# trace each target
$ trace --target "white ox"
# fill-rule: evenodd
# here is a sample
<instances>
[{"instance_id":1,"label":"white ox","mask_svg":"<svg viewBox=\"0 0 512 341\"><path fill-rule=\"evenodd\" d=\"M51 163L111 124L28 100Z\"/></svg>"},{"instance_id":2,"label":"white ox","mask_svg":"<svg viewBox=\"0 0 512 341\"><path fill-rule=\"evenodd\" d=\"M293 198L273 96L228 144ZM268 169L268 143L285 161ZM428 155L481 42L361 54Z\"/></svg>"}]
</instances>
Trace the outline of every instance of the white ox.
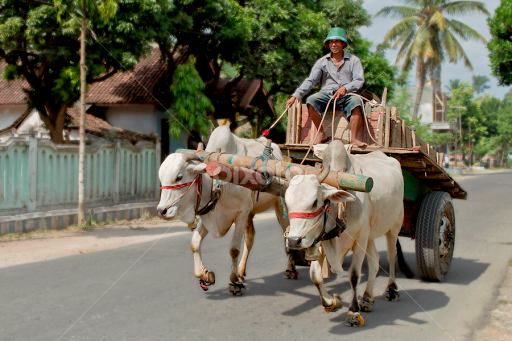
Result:
<instances>
[{"instance_id":1,"label":"white ox","mask_svg":"<svg viewBox=\"0 0 512 341\"><path fill-rule=\"evenodd\" d=\"M232 259L232 268L228 290L230 294L240 295L242 285L246 271L246 264L249 253L252 247L255 233L253 222L254 215L265 211L273 206L280 225L284 231L289 224L288 218L283 218L283 208L278 197L262 192L257 199L257 193L243 187L222 181L221 196L216 205L215 209L201 216L200 221L193 233L191 247L194 257L194 272L196 277L203 281L202 287L215 283L215 276L213 272L206 269L201 258L201 243L209 232L214 238L224 237L234 222L235 228L230 248L230 255ZM162 186L173 186L189 183L201 175L203 181L199 206L203 208L210 200L212 195L211 191L214 180L205 173L206 164L202 163L200 158L193 154L179 154L173 153L168 156L162 164L159 170L159 177ZM163 189L160 201L157 207L158 214L161 218L169 220L177 216L184 222L190 224L194 222L196 216L198 195L194 184L175 189ZM214 130L207 145L206 152L215 152L219 147L223 153L253 156L259 156L263 154L265 139L261 141L240 138L232 134L228 126L220 126ZM288 253L288 265L284 278L296 278L296 272L292 254ZM273 154L278 160L283 160L282 154L277 144L272 144ZM240 251L242 236L244 236L244 248L241 261L237 268Z\"/></svg>"},{"instance_id":2,"label":"white ox","mask_svg":"<svg viewBox=\"0 0 512 341\"><path fill-rule=\"evenodd\" d=\"M321 234L324 226L326 234L336 227L337 203L346 202L346 230L338 237L320 242L333 273L343 272L342 263L347 253L352 250L353 256L349 272L349 278L353 292L353 298L350 305L347 320L352 325L362 326L364 322L360 310L371 311L374 301L373 285L379 269L379 254L375 246L374 239L386 234L389 266L389 279L386 295L387 300L395 301L399 299L395 278L396 243L403 221L404 214L403 199L404 184L399 162L379 151L361 155L351 155L347 153L342 142L337 140L330 143L323 153L324 172L318 176L312 175L297 175L293 177L285 196L285 201L290 213L290 229L287 241L288 246L293 249L310 248ZM330 166L331 170L343 170L348 173L361 174L372 177L374 181L374 187L370 193L357 192L340 190L326 184L321 183L327 174ZM312 261L310 271L311 279L319 291L322 305L327 312L335 311L342 307L339 295L329 296L324 286L320 261ZM366 253L369 271L367 287L359 304L357 300L357 286L360 279L361 269ZM324 204L332 210L324 211L320 209ZM303 218L296 217L298 211L300 216L310 213Z\"/></svg>"}]
</instances>

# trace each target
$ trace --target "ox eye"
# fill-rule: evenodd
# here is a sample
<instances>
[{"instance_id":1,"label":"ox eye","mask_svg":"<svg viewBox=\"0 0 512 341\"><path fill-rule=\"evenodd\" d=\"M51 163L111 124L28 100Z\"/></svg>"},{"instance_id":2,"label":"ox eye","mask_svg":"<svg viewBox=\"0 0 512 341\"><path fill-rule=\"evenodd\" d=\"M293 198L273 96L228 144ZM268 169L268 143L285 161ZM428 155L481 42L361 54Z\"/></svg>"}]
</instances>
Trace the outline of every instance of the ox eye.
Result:
<instances>
[{"instance_id":1,"label":"ox eye","mask_svg":"<svg viewBox=\"0 0 512 341\"><path fill-rule=\"evenodd\" d=\"M312 206L312 207L316 207L317 205L317 200L315 200Z\"/></svg>"},{"instance_id":2,"label":"ox eye","mask_svg":"<svg viewBox=\"0 0 512 341\"><path fill-rule=\"evenodd\" d=\"M181 181L183 176L181 174L177 176L176 181L176 182Z\"/></svg>"}]
</instances>

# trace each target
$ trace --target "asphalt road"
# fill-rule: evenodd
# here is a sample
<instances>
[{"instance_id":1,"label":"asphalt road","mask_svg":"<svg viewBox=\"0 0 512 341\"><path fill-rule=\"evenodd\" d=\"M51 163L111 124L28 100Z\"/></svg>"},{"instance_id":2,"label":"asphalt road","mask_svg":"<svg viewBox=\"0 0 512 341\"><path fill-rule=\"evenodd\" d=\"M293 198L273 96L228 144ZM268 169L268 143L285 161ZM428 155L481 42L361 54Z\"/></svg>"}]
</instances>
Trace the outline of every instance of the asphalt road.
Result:
<instances>
[{"instance_id":1,"label":"asphalt road","mask_svg":"<svg viewBox=\"0 0 512 341\"><path fill-rule=\"evenodd\" d=\"M194 276L189 234L172 236L149 242L108 250L0 269L0 340L325 340L339 338L345 340L468 340L473 329L487 322L490 317L488 311L493 307L497 288L503 280L508 261L512 256L512 172L457 179L469 193L468 201L455 200L457 231L455 255L447 279L444 283L429 283L418 280L413 241L401 238L407 262L416 273L416 278L407 279L399 272L397 277L401 302L386 302L382 296L388 279L384 272L388 267L383 239L378 242L382 268L376 282L376 301L373 312L364 314L366 324L361 329L343 325L351 293L345 272L326 281L330 293L341 293L344 306L339 312L328 314L322 310L317 292L310 280L308 268L299 267L299 280L285 280L282 276L286 263L279 229L274 219L267 218L256 220L256 240L249 260L244 297L229 296L226 291L230 267L229 246L230 235L216 240L208 236L202 247L205 265L216 273L217 283L206 293L201 290ZM366 284L367 269L364 265L361 292ZM169 233L184 231L171 226ZM345 269L351 261L349 256L345 262Z\"/></svg>"}]
</instances>

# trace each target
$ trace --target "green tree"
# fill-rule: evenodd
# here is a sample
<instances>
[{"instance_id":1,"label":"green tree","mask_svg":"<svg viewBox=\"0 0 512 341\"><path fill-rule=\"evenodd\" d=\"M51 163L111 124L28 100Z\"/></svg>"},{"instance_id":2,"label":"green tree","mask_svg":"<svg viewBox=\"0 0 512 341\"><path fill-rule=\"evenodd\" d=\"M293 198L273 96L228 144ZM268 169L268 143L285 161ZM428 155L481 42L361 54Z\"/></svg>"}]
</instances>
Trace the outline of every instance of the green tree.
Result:
<instances>
[{"instance_id":1,"label":"green tree","mask_svg":"<svg viewBox=\"0 0 512 341\"><path fill-rule=\"evenodd\" d=\"M493 16L488 19L488 24L492 38L487 45L490 53L491 66L494 77L497 77L500 85L512 85L512 10L512 1L508 0L502 0L500 5L496 10Z\"/></svg>"},{"instance_id":2,"label":"green tree","mask_svg":"<svg viewBox=\"0 0 512 341\"><path fill-rule=\"evenodd\" d=\"M416 76L420 83L413 111L412 119L416 120L427 73L435 85L440 82L441 66L447 56L449 61L455 63L461 58L464 62L466 67L472 70L472 66L465 52L456 37L463 40L478 40L485 42L484 38L476 31L457 20L448 18L448 16L467 14L471 12L478 12L488 14L484 4L476 1L423 0L422 0L403 0L401 1L413 6L388 6L381 9L375 16L387 16L399 18L400 22L391 29L384 38L385 43L394 43L393 48L400 47L396 61L397 63L404 59L402 70L410 70L416 62Z\"/></svg>"},{"instance_id":3,"label":"green tree","mask_svg":"<svg viewBox=\"0 0 512 341\"><path fill-rule=\"evenodd\" d=\"M6 80L25 79L28 85L25 90L28 108L36 108L54 143L62 143L63 139L62 133L66 119L67 108L71 106L79 99L80 85L79 55L80 43L80 22L79 13L68 11L63 12L58 21L59 8L18 0L1 0L0 5L0 58L7 64L3 76ZM133 26L127 25L133 12L127 9L126 3L120 2L116 20L105 22L100 14L101 8L91 6L87 24L94 32L101 45L89 38L89 46L87 64L88 71L87 84L105 80L123 68L130 70L135 66L138 60L148 49L148 42L144 38L144 33L136 31ZM63 7L70 8L73 3L63 2ZM131 7L137 7L130 3Z\"/></svg>"},{"instance_id":4,"label":"green tree","mask_svg":"<svg viewBox=\"0 0 512 341\"><path fill-rule=\"evenodd\" d=\"M174 74L174 81L171 87L172 94L174 99L171 106L168 111L170 115L169 119L170 133L174 138L178 139L184 129L197 132L204 135L208 135L208 128L212 127L207 112L215 110L212 103L203 93L205 86L203 81L195 68L195 61L191 55L187 64L177 66L176 72Z\"/></svg>"},{"instance_id":5,"label":"green tree","mask_svg":"<svg viewBox=\"0 0 512 341\"><path fill-rule=\"evenodd\" d=\"M484 121L485 119L477 102L473 99L475 91L468 83L461 83L461 86L457 89L453 90L451 99L448 103L448 121L459 121L459 110L461 119L460 121L462 129L462 141L461 145L463 154L470 152L470 147L478 144L481 139L487 135L487 128ZM452 107L463 107L464 109L458 109Z\"/></svg>"},{"instance_id":6,"label":"green tree","mask_svg":"<svg viewBox=\"0 0 512 341\"><path fill-rule=\"evenodd\" d=\"M452 91L455 89L458 89L460 87L461 83L460 79L451 79L453 80L449 80L449 85L447 86L446 87L447 90L451 92Z\"/></svg>"},{"instance_id":7,"label":"green tree","mask_svg":"<svg viewBox=\"0 0 512 341\"><path fill-rule=\"evenodd\" d=\"M235 113L231 105L231 88L243 77L263 80L269 91L267 95L277 101L277 94L291 94L309 74L312 67L318 58L328 53L328 49L324 47L323 40L331 27L340 26L346 29L349 42L348 52L354 53L360 57L367 76L366 88L381 96L385 87L393 89L395 69L386 59L383 54L373 51L371 43L361 38L358 28L370 24L370 17L359 1L343 0L312 1L274 0L249 0L247 1L232 2L225 21L218 27L212 29L214 38L208 46L206 60L211 60L217 63L220 70L227 62L240 72L220 94L216 92L218 79L205 79L207 86L206 93L213 103L217 112L229 112L233 118Z\"/></svg>"},{"instance_id":8,"label":"green tree","mask_svg":"<svg viewBox=\"0 0 512 341\"><path fill-rule=\"evenodd\" d=\"M508 155L512 148L512 101L509 99L503 102L498 115L498 133L493 140L494 144L501 153L501 166L505 165L508 169Z\"/></svg>"},{"instance_id":9,"label":"green tree","mask_svg":"<svg viewBox=\"0 0 512 341\"><path fill-rule=\"evenodd\" d=\"M490 89L490 87L487 83L491 82L490 81L489 77L488 77L484 75L473 75L472 78L472 85L475 90L476 94L480 94L484 92L485 90Z\"/></svg>"},{"instance_id":10,"label":"green tree","mask_svg":"<svg viewBox=\"0 0 512 341\"><path fill-rule=\"evenodd\" d=\"M479 111L482 113L483 121L482 123L486 126L486 136L489 137L496 135L498 132L498 128L497 126L499 111L502 104L502 100L486 93L485 95L478 97L475 101L479 107Z\"/></svg>"}]
</instances>

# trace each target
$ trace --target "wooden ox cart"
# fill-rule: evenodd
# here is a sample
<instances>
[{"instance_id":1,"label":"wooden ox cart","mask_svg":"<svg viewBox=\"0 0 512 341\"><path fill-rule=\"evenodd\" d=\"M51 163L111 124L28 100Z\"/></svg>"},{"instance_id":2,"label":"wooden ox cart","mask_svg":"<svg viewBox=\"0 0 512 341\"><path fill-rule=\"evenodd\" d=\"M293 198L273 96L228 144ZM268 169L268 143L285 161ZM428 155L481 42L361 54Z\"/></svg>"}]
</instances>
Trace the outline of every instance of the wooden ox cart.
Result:
<instances>
[{"instance_id":1,"label":"wooden ox cart","mask_svg":"<svg viewBox=\"0 0 512 341\"><path fill-rule=\"evenodd\" d=\"M407 126L403 120L398 117L396 108L389 108L385 104L373 107L366 103L365 108L367 115L364 131L357 137L369 145L364 148L352 147L351 154L361 154L380 150L389 156L397 159L401 164L405 184L404 197L405 218L400 236L415 239L417 261L421 277L426 280L441 281L446 277L452 259L455 239L455 215L452 199L467 199L467 192L442 168L443 155L434 151L432 147L416 135L414 129ZM279 146L289 162L300 162L305 158L306 163L322 162L312 152L308 152L309 146L303 142L310 136L314 136L314 128L308 115L306 107L298 102L288 110L288 126L286 143ZM342 140L346 145L350 139L350 130L342 112L337 111L333 125L332 115L325 119L324 130L327 134Z\"/></svg>"},{"instance_id":2,"label":"wooden ox cart","mask_svg":"<svg viewBox=\"0 0 512 341\"><path fill-rule=\"evenodd\" d=\"M369 144L363 148L353 147L350 153L357 154L367 153L379 150L401 162L405 186L404 199L405 216L400 236L415 239L417 261L421 277L426 280L441 281L446 277L452 259L455 239L455 216L452 198L467 199L467 192L440 166L444 157L415 135L414 129L407 126L397 115L396 108L390 108L383 105L372 107L366 103L367 123L359 139ZM182 149L176 151L183 153L194 153L200 156L205 163L213 163L208 167L211 176L255 190L261 190L266 186L266 190L276 195L284 194L283 187L287 185L283 179L288 168L294 173L309 174L318 174L321 170L317 164L322 161L309 151L309 145L303 142L309 135L313 134L305 106L298 102L288 111L288 127L286 143L280 146L287 162L272 160L264 161L249 156L231 155L218 152L212 153ZM373 180L365 176L333 171L324 181L333 186L339 186L344 189L369 192L373 186ZM323 128L347 144L349 140L349 130L343 113L338 112L332 121L330 116L326 121L331 123L331 127ZM264 178L259 175L250 175L254 170L267 172L276 177L263 186ZM239 182L248 175L258 180L258 184L248 185ZM228 172L233 173L226 179ZM305 164L297 165L304 160ZM246 172L243 175L236 172Z\"/></svg>"}]
</instances>

